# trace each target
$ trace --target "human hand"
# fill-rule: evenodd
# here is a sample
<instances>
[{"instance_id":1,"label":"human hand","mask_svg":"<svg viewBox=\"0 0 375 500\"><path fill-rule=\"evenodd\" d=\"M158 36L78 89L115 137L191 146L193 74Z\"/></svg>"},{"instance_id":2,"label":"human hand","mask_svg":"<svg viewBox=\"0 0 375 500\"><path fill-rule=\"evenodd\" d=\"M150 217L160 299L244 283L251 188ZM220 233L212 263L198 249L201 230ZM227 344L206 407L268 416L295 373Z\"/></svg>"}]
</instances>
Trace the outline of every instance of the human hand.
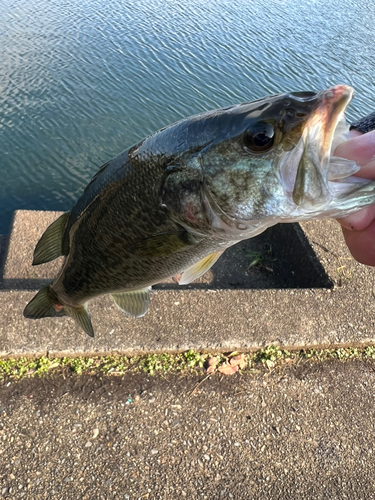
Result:
<instances>
[{"instance_id":1,"label":"human hand","mask_svg":"<svg viewBox=\"0 0 375 500\"><path fill-rule=\"evenodd\" d=\"M375 266L375 204L339 220L341 225L346 243L352 255L359 262L371 266ZM352 129L351 133L351 138L347 141L340 144L335 150L334 155L342 157L356 161L362 168L356 175L370 179L375 179L375 130L364 134Z\"/></svg>"}]
</instances>

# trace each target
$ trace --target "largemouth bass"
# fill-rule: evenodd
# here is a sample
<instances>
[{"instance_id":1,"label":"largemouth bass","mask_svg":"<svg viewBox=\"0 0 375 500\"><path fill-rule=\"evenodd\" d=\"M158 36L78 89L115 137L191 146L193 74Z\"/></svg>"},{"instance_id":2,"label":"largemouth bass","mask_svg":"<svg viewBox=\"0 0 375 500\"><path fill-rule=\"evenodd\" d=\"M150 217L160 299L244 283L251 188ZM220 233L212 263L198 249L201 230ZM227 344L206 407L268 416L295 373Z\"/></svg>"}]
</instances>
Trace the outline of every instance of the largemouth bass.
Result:
<instances>
[{"instance_id":1,"label":"largemouth bass","mask_svg":"<svg viewBox=\"0 0 375 500\"><path fill-rule=\"evenodd\" d=\"M346 139L349 129L344 120L344 112L353 95L353 89L344 85L338 85L321 92L294 92L271 96L256 101L207 112L182 120L147 137L101 167L70 212L65 213L46 230L36 246L33 265L38 265L65 255L65 261L53 284L40 290L25 308L24 316L32 319L69 315L92 337L94 332L86 303L95 296L111 294L116 305L132 317L142 317L148 310L151 286L165 279L182 273L180 284L188 284L208 270L227 248L242 240L253 237L276 223L344 216L375 202L375 182L351 176L360 169L355 162L330 156L338 143Z\"/></svg>"}]
</instances>

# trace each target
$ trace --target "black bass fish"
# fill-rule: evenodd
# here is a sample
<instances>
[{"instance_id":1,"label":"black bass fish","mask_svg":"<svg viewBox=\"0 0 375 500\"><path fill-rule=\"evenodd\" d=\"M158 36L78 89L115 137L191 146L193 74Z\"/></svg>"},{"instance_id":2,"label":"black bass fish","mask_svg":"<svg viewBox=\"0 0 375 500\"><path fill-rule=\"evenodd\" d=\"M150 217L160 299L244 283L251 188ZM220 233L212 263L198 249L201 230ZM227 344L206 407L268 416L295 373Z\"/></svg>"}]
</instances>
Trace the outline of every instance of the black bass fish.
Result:
<instances>
[{"instance_id":1,"label":"black bass fish","mask_svg":"<svg viewBox=\"0 0 375 500\"><path fill-rule=\"evenodd\" d=\"M143 316L148 310L151 286L165 279L182 273L180 284L188 284L207 271L227 248L242 240L253 237L276 223L344 216L375 202L375 182L351 176L360 169L355 162L330 156L335 146L347 137L348 129L342 116L353 95L353 89L345 85L338 85L321 92L294 92L271 96L256 101L207 112L182 120L147 137L101 167L70 212L65 213L46 230L36 246L33 265L39 265L65 255L65 262L52 285L42 288L25 308L23 316L34 319L67 315L74 319L88 335L94 336L87 301L102 294L111 294L116 306L133 317Z\"/></svg>"}]
</instances>

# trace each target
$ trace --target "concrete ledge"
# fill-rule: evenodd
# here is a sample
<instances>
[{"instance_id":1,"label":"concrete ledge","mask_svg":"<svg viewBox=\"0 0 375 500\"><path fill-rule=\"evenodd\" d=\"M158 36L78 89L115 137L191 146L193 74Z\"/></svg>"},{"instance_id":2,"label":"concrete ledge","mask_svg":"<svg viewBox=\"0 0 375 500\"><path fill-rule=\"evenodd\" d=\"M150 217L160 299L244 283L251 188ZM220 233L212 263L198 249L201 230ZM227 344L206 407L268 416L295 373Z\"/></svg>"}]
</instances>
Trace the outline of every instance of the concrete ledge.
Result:
<instances>
[{"instance_id":1,"label":"concrete ledge","mask_svg":"<svg viewBox=\"0 0 375 500\"><path fill-rule=\"evenodd\" d=\"M23 309L39 287L52 279L58 271L60 263L56 262L36 267L30 265L35 244L46 228L60 213L19 211L15 215L7 247L0 297L0 356L27 356L49 354L54 356L99 354L117 352L129 355L148 352L182 351L188 349L218 351L257 349L269 344L277 344L286 348L324 347L334 345L363 345L375 342L375 306L373 269L358 264L351 258L345 245L338 224L334 221L328 221L293 225L277 226L260 238L255 238L233 249L227 260L219 261L213 270L198 283L184 289L166 281L153 292L149 313L141 319L131 319L119 311L108 296L89 302L96 338L90 339L81 332L69 318L26 320L22 314ZM250 248L259 248L273 243L276 248L272 253L274 271L248 268ZM233 272L238 275L234 283L230 282Z\"/></svg>"}]
</instances>

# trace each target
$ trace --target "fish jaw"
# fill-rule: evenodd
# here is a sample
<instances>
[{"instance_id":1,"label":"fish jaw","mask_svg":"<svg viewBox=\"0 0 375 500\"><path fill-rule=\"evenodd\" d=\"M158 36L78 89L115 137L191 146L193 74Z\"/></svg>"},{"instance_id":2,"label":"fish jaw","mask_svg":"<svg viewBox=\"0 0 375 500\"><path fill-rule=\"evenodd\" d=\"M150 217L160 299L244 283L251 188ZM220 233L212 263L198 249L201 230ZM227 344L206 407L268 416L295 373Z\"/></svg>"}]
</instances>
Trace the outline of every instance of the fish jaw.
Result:
<instances>
[{"instance_id":1,"label":"fish jaw","mask_svg":"<svg viewBox=\"0 0 375 500\"><path fill-rule=\"evenodd\" d=\"M303 147L303 152L297 169L292 196L293 202L300 208L308 211L322 208L331 202L333 195L328 182L329 164L332 144L336 128L341 121L345 110L352 98L354 92L351 87L344 85L338 85L320 93L315 111L309 117L304 128L301 140Z\"/></svg>"}]
</instances>

